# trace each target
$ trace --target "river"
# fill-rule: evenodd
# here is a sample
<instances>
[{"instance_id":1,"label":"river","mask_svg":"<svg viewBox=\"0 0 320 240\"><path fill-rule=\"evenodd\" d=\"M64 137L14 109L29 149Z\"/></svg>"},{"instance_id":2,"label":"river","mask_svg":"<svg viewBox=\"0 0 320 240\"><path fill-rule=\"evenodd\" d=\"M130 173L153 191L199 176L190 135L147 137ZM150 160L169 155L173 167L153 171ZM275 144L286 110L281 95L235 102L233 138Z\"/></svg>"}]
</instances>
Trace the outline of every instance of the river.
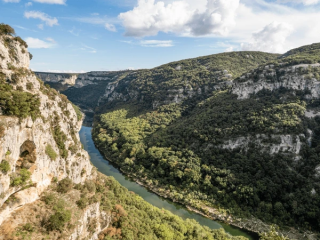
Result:
<instances>
[{"instance_id":1,"label":"river","mask_svg":"<svg viewBox=\"0 0 320 240\"><path fill-rule=\"evenodd\" d=\"M184 219L194 219L202 225L208 226L209 228L214 229L224 228L226 232L234 236L242 236L246 237L251 240L255 240L259 239L257 234L247 232L239 228L234 227L223 223L214 221L207 218L199 214L189 211L184 207L169 200L161 197L149 191L144 187L131 180L125 176L116 168L100 154L99 150L96 148L92 139L91 131L92 127L86 127L82 126L80 133L80 138L85 150L90 154L91 161L96 168L102 173L108 176L114 177L121 185L125 187L129 190L141 196L144 200L157 207L165 209L180 217Z\"/></svg>"}]
</instances>

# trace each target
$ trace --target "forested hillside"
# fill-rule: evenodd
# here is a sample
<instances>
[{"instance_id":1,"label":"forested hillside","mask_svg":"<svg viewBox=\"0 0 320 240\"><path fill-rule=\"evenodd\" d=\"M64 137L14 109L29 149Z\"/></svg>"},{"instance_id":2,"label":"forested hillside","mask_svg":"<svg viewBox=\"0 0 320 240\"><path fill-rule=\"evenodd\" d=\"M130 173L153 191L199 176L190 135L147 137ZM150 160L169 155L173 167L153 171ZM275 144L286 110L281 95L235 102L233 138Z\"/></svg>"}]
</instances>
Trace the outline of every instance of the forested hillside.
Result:
<instances>
[{"instance_id":1,"label":"forested hillside","mask_svg":"<svg viewBox=\"0 0 320 240\"><path fill-rule=\"evenodd\" d=\"M214 209L233 217L249 219L253 216L267 223L277 224L283 228L290 226L307 230L320 231L320 197L320 170L319 151L320 143L319 88L320 59L318 54L320 50L319 43L290 51L282 56L275 56L258 53L238 53L217 55L207 62L196 60L181 61L143 72L137 72L138 76L126 83L119 82L118 87L112 94L121 93L123 97L108 99L105 105L99 108L101 115L97 116L94 126L94 139L99 149L111 160L119 165L124 172L138 179L155 191L170 198L206 212ZM180 97L179 92L175 92L170 100L163 92L182 87L181 92L186 93L186 85L191 89L201 88L200 94L191 94L187 97ZM127 94L138 89L135 99ZM224 68L233 76L221 75ZM256 63L250 59L260 59ZM227 81L231 84L220 84ZM212 89L206 92L201 89ZM135 74L130 74L127 79Z\"/></svg>"}]
</instances>

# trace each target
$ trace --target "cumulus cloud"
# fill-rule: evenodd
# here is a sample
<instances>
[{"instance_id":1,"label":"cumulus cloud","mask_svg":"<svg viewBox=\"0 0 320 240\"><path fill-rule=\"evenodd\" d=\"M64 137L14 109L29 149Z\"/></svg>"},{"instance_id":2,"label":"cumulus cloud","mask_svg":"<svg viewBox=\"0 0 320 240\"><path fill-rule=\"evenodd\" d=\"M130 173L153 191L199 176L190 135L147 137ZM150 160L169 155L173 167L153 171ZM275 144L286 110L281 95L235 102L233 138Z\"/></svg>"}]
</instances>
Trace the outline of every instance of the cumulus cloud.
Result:
<instances>
[{"instance_id":1,"label":"cumulus cloud","mask_svg":"<svg viewBox=\"0 0 320 240\"><path fill-rule=\"evenodd\" d=\"M207 4L206 11L202 13L198 11L195 12L188 25L190 26L192 34L197 36L213 34L220 35L227 35L230 29L235 23L234 19L235 19L236 12L239 6L239 0L208 0Z\"/></svg>"},{"instance_id":2,"label":"cumulus cloud","mask_svg":"<svg viewBox=\"0 0 320 240\"><path fill-rule=\"evenodd\" d=\"M141 42L140 40L140 45L144 47L170 47L174 46L173 41L169 40L142 40Z\"/></svg>"},{"instance_id":3,"label":"cumulus cloud","mask_svg":"<svg viewBox=\"0 0 320 240\"><path fill-rule=\"evenodd\" d=\"M24 16L29 19L30 18L39 19L43 21L46 25L51 27L55 25L58 25L58 21L57 18L53 17L50 16L42 12L36 11L28 11L24 13Z\"/></svg>"},{"instance_id":4,"label":"cumulus cloud","mask_svg":"<svg viewBox=\"0 0 320 240\"><path fill-rule=\"evenodd\" d=\"M125 35L128 36L140 37L157 35L159 31L168 32L181 32L183 26L186 26L192 14L192 11L188 9L188 4L182 1L176 1L170 4L165 5L165 2L157 2L156 4L154 0L138 0L138 6L132 10L119 15L119 19L122 20L123 24L126 29Z\"/></svg>"},{"instance_id":5,"label":"cumulus cloud","mask_svg":"<svg viewBox=\"0 0 320 240\"><path fill-rule=\"evenodd\" d=\"M266 26L260 31L252 35L252 40L248 43L242 43L241 46L242 50L257 51L262 51L276 53L282 53L288 50L287 41L288 36L292 33L294 29L292 25L285 23L272 22L272 23Z\"/></svg>"},{"instance_id":6,"label":"cumulus cloud","mask_svg":"<svg viewBox=\"0 0 320 240\"><path fill-rule=\"evenodd\" d=\"M303 4L308 6L309 5L314 5L320 3L320 0L277 0L278 3L290 3Z\"/></svg>"},{"instance_id":7,"label":"cumulus cloud","mask_svg":"<svg viewBox=\"0 0 320 240\"><path fill-rule=\"evenodd\" d=\"M27 42L29 48L42 49L40 48L45 49L51 48L55 46L55 41L53 39L50 39L50 41L44 41L40 39L36 38L29 37L24 40ZM54 41L53 43L52 40Z\"/></svg>"},{"instance_id":8,"label":"cumulus cloud","mask_svg":"<svg viewBox=\"0 0 320 240\"><path fill-rule=\"evenodd\" d=\"M65 4L67 0L32 0L35 2L50 4L59 4L63 5Z\"/></svg>"},{"instance_id":9,"label":"cumulus cloud","mask_svg":"<svg viewBox=\"0 0 320 240\"><path fill-rule=\"evenodd\" d=\"M105 27L106 29L112 32L116 32L117 31L115 26L113 24L107 23L106 22Z\"/></svg>"},{"instance_id":10,"label":"cumulus cloud","mask_svg":"<svg viewBox=\"0 0 320 240\"><path fill-rule=\"evenodd\" d=\"M159 31L167 33L170 32L186 35L199 36L214 34L219 35L226 35L234 24L234 20L239 3L239 0L208 0L206 4L201 9L200 5L196 10L189 2L191 1L174 1L170 3L166 3L162 1L155 2L155 0L139 0L137 5L133 10L120 14L119 17L126 29L125 35L128 36L141 37L157 35Z\"/></svg>"}]
</instances>

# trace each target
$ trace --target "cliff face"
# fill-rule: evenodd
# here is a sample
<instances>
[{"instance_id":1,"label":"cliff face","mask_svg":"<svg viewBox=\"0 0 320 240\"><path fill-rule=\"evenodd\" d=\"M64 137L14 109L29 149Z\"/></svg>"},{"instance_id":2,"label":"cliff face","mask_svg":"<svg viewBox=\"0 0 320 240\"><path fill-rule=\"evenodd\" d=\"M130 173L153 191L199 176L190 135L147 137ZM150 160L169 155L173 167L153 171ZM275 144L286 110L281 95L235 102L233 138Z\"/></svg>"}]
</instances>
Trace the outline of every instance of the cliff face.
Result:
<instances>
[{"instance_id":1,"label":"cliff face","mask_svg":"<svg viewBox=\"0 0 320 240\"><path fill-rule=\"evenodd\" d=\"M249 98L251 94L255 94L264 89L272 91L282 88L293 90L307 90L310 92L306 97L310 99L315 98L319 98L320 94L320 83L313 74L308 74L309 69L318 68L320 67L319 63L314 64L302 64L284 67L276 67L273 65L268 65L257 69L251 72L244 75L235 81L232 87L232 93L237 94L239 99L245 99Z\"/></svg>"},{"instance_id":2,"label":"cliff face","mask_svg":"<svg viewBox=\"0 0 320 240\"><path fill-rule=\"evenodd\" d=\"M35 72L35 75L43 81L45 82L60 83L63 85L66 85L71 86L75 85L78 75L76 74L71 74L53 73Z\"/></svg>"},{"instance_id":3,"label":"cliff face","mask_svg":"<svg viewBox=\"0 0 320 240\"><path fill-rule=\"evenodd\" d=\"M3 81L1 86L9 90L0 89L2 99L6 97L8 93L12 92L15 99L16 109L8 103L0 106L0 211L0 232L4 231L2 227L12 220L12 216L31 206L37 207L36 203L43 192L47 191L53 181L59 181L68 177L74 184L83 183L90 179L94 179L96 175L90 162L87 152L82 149L78 133L81 127L82 120L66 97L49 88L45 87L29 69L29 54L26 48L12 37L0 35L0 73ZM80 214L84 220L78 225L76 230L69 239L85 239L85 233L86 221L93 217L99 220L101 215L107 215L100 210L96 203ZM11 111L25 111L27 106L23 107L23 94L28 94L34 98L38 105L38 115L18 117ZM102 226L99 225L94 233L90 235L90 239L96 239ZM64 79L66 83L75 81ZM20 110L19 103L22 106Z\"/></svg>"}]
</instances>

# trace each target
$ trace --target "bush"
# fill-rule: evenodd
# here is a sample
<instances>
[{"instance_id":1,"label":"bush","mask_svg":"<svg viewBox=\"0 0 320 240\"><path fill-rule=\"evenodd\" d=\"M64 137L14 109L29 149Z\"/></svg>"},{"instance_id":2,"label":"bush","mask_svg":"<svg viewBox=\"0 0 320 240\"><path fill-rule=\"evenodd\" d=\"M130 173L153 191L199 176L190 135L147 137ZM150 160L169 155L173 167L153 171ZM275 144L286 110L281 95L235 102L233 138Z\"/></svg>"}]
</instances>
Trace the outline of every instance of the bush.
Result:
<instances>
[{"instance_id":1,"label":"bush","mask_svg":"<svg viewBox=\"0 0 320 240\"><path fill-rule=\"evenodd\" d=\"M0 165L0 169L3 173L7 174L8 172L8 170L9 172L11 168L9 163L5 160L3 160Z\"/></svg>"},{"instance_id":2,"label":"bush","mask_svg":"<svg viewBox=\"0 0 320 240\"><path fill-rule=\"evenodd\" d=\"M86 208L86 207L88 204L88 199L84 197L81 197L80 200L79 200L76 202L79 208L82 209Z\"/></svg>"},{"instance_id":3,"label":"bush","mask_svg":"<svg viewBox=\"0 0 320 240\"><path fill-rule=\"evenodd\" d=\"M16 37L13 39L17 41L21 44L19 45L26 47L24 48L28 48L28 46L26 42L22 39L20 38L22 37L17 36L19 37Z\"/></svg>"},{"instance_id":4,"label":"bush","mask_svg":"<svg viewBox=\"0 0 320 240\"><path fill-rule=\"evenodd\" d=\"M15 30L10 26L6 24L1 23L0 26L0 35L15 35Z\"/></svg>"},{"instance_id":5,"label":"bush","mask_svg":"<svg viewBox=\"0 0 320 240\"><path fill-rule=\"evenodd\" d=\"M64 179L59 182L57 191L61 193L66 193L72 189L73 187L73 183L71 179L67 178Z\"/></svg>"},{"instance_id":6,"label":"bush","mask_svg":"<svg viewBox=\"0 0 320 240\"><path fill-rule=\"evenodd\" d=\"M19 173L16 175L11 176L11 186L23 186L28 182L26 181L30 180L31 173L26 169L21 169Z\"/></svg>"},{"instance_id":7,"label":"bush","mask_svg":"<svg viewBox=\"0 0 320 240\"><path fill-rule=\"evenodd\" d=\"M87 180L85 183L85 187L87 188L89 192L95 192L96 188L96 186L94 182L90 180Z\"/></svg>"},{"instance_id":8,"label":"bush","mask_svg":"<svg viewBox=\"0 0 320 240\"><path fill-rule=\"evenodd\" d=\"M65 203L61 198L56 204L54 207L54 209L55 213L50 216L47 223L47 229L48 231L52 231L57 230L61 232L65 226L71 219L71 211L65 209Z\"/></svg>"},{"instance_id":9,"label":"bush","mask_svg":"<svg viewBox=\"0 0 320 240\"><path fill-rule=\"evenodd\" d=\"M33 90L34 87L32 83L28 83L27 82L26 87L28 90Z\"/></svg>"},{"instance_id":10,"label":"bush","mask_svg":"<svg viewBox=\"0 0 320 240\"><path fill-rule=\"evenodd\" d=\"M0 138L4 137L5 133L5 128L1 123L0 125Z\"/></svg>"},{"instance_id":11,"label":"bush","mask_svg":"<svg viewBox=\"0 0 320 240\"><path fill-rule=\"evenodd\" d=\"M83 115L79 107L73 104L72 105L77 115L77 119L78 121L82 120Z\"/></svg>"},{"instance_id":12,"label":"bush","mask_svg":"<svg viewBox=\"0 0 320 240\"><path fill-rule=\"evenodd\" d=\"M54 150L50 144L47 144L45 151L46 153L52 161L55 161L58 156L58 155Z\"/></svg>"},{"instance_id":13,"label":"bush","mask_svg":"<svg viewBox=\"0 0 320 240\"><path fill-rule=\"evenodd\" d=\"M46 193L42 198L43 201L48 205L54 205L52 204L56 202L56 198L54 194L52 193Z\"/></svg>"}]
</instances>

